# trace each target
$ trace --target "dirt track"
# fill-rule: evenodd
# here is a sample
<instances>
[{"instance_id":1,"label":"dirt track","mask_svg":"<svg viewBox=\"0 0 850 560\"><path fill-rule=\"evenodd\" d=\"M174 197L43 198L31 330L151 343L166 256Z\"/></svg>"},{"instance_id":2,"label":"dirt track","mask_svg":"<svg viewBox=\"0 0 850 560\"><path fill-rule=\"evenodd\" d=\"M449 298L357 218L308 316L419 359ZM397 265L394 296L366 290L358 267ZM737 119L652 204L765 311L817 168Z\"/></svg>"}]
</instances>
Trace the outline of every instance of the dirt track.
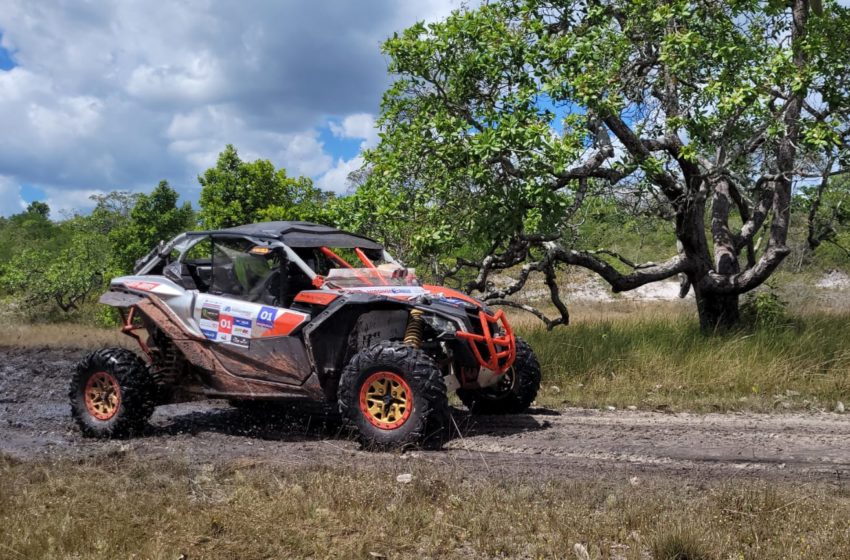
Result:
<instances>
[{"instance_id":1,"label":"dirt track","mask_svg":"<svg viewBox=\"0 0 850 560\"><path fill-rule=\"evenodd\" d=\"M465 468L474 476L500 475L546 477L629 477L645 475L675 476L695 480L737 477L844 482L850 475L850 417L833 414L717 414L699 415L620 411L612 412L572 409L557 411L537 409L530 414L510 417L470 417L464 410L453 410L459 433L442 451L393 454L366 452L322 416L300 407L275 415L253 414L234 409L220 401L159 407L147 434L128 441L95 441L82 438L71 421L66 400L67 378L82 351L0 349L0 453L24 459L69 457L78 458L114 453L133 453L140 458L171 457L192 462L238 461L283 463L296 465L393 464L396 469L416 463Z\"/></svg>"}]
</instances>

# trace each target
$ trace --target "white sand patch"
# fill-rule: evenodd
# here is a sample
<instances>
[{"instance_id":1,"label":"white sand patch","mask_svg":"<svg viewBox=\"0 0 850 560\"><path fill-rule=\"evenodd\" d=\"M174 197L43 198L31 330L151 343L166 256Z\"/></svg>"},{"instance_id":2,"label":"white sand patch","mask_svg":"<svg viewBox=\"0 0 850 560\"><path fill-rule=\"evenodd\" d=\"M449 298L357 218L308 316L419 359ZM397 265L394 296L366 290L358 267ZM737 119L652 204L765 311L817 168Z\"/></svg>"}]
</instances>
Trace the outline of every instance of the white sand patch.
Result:
<instances>
[{"instance_id":1,"label":"white sand patch","mask_svg":"<svg viewBox=\"0 0 850 560\"><path fill-rule=\"evenodd\" d=\"M833 270L821 278L815 285L817 288L828 289L850 289L850 275L837 270Z\"/></svg>"}]
</instances>

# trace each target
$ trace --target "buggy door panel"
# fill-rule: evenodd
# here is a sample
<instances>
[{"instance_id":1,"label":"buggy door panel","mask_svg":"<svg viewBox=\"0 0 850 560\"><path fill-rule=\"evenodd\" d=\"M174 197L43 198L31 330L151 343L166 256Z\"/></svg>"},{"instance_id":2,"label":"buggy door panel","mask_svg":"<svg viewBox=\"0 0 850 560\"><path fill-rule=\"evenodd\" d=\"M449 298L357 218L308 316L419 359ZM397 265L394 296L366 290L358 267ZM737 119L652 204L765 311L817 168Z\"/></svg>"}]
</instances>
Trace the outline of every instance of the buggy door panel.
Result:
<instances>
[{"instance_id":1,"label":"buggy door panel","mask_svg":"<svg viewBox=\"0 0 850 560\"><path fill-rule=\"evenodd\" d=\"M240 377L300 385L309 377L311 370L305 348L300 336L290 335L309 320L310 315L291 310L244 301L235 298L201 293L196 300L193 316L199 327L224 367L232 374Z\"/></svg>"}]
</instances>

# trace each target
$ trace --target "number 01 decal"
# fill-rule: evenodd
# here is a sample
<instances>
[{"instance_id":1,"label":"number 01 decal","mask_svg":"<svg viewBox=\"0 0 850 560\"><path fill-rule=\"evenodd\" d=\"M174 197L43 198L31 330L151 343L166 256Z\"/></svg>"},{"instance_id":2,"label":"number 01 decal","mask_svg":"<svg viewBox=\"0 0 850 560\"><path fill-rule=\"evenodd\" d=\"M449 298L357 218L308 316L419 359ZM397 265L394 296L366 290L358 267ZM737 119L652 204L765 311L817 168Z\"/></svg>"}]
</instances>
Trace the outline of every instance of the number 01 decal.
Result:
<instances>
[{"instance_id":1,"label":"number 01 decal","mask_svg":"<svg viewBox=\"0 0 850 560\"><path fill-rule=\"evenodd\" d=\"M277 309L272 307L262 306L258 314L257 323L260 326L273 329L277 313Z\"/></svg>"}]
</instances>

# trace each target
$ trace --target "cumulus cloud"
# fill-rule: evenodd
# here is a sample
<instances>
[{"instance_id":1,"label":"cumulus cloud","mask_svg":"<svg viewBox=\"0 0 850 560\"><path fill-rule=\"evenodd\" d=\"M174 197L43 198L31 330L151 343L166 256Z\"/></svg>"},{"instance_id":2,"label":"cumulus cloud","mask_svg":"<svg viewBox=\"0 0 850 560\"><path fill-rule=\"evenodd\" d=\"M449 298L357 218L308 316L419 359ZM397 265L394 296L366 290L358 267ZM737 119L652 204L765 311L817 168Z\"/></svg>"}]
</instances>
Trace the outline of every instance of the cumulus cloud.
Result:
<instances>
[{"instance_id":1,"label":"cumulus cloud","mask_svg":"<svg viewBox=\"0 0 850 560\"><path fill-rule=\"evenodd\" d=\"M331 122L329 125L331 131L336 137L347 139L363 139L360 149L366 149L371 148L377 145L379 138L374 115L366 113L359 113L345 117L341 123Z\"/></svg>"},{"instance_id":2,"label":"cumulus cloud","mask_svg":"<svg viewBox=\"0 0 850 560\"><path fill-rule=\"evenodd\" d=\"M357 158L343 159L321 143L319 131L326 128L339 138L360 140L363 148L378 142L373 119L389 79L379 45L386 37L418 20L436 20L460 5L458 0L339 2L304 3L297 0L261 0L247 5L223 0L194 0L178 3L154 3L137 0L109 3L30 2L26 0L4 0L0 16L3 49L14 53L15 68L0 72L0 174L10 182L4 189L3 207L16 187L26 183L42 189L55 204L68 208L88 209L86 193L114 190L147 190L165 177L192 199L197 197L196 175L212 163L226 143L233 143L245 158L266 157L292 174L310 175L325 184L357 163Z\"/></svg>"},{"instance_id":3,"label":"cumulus cloud","mask_svg":"<svg viewBox=\"0 0 850 560\"><path fill-rule=\"evenodd\" d=\"M11 178L0 175L0 216L8 216L19 212L24 209L26 205L20 195L20 188Z\"/></svg>"},{"instance_id":4,"label":"cumulus cloud","mask_svg":"<svg viewBox=\"0 0 850 560\"><path fill-rule=\"evenodd\" d=\"M329 129L336 138L361 140L360 151L375 147L378 143L379 139L375 116L368 113L358 113L347 116L339 122L333 121L329 123ZM364 160L361 154L349 159L338 158L333 167L320 177L316 184L319 188L342 194L348 192L350 185L348 179L349 174L363 166Z\"/></svg>"},{"instance_id":5,"label":"cumulus cloud","mask_svg":"<svg viewBox=\"0 0 850 560\"><path fill-rule=\"evenodd\" d=\"M334 192L338 194L346 194L350 187L348 179L349 174L363 166L364 160L360 155L348 160L338 159L333 168L328 171L316 182L316 186L322 190Z\"/></svg>"}]
</instances>

